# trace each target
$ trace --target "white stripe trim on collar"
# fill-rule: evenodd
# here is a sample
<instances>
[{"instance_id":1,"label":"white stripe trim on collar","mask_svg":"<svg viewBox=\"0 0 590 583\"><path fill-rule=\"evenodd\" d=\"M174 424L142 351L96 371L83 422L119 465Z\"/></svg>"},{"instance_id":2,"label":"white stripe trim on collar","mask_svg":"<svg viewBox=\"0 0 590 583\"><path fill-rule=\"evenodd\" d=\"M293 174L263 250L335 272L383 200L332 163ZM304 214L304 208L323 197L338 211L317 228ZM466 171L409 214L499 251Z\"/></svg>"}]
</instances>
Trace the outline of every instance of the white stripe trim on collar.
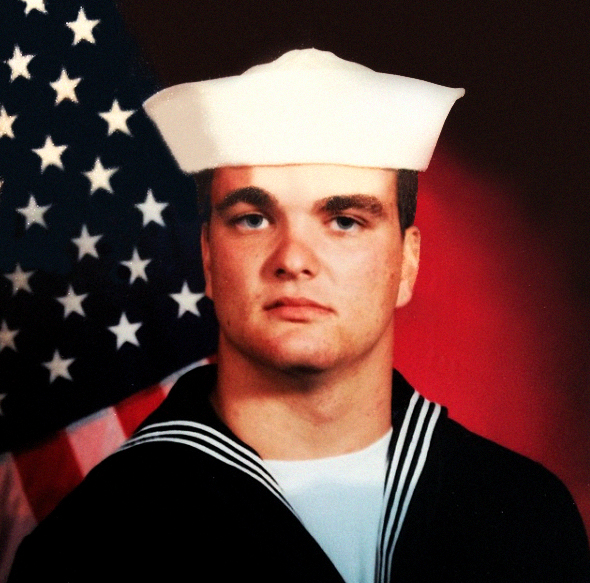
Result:
<instances>
[{"instance_id":1,"label":"white stripe trim on collar","mask_svg":"<svg viewBox=\"0 0 590 583\"><path fill-rule=\"evenodd\" d=\"M204 424L186 421L171 421L152 424L145 427L121 447L119 451L145 443L160 442L170 442L184 444L199 450L225 463L242 471L262 484L290 508L277 483L264 466L258 456L235 441L212 428Z\"/></svg>"},{"instance_id":2,"label":"white stripe trim on collar","mask_svg":"<svg viewBox=\"0 0 590 583\"><path fill-rule=\"evenodd\" d=\"M386 583L389 579L394 551L409 505L425 463L435 426L442 410L440 405L430 402L415 391L406 411L387 473L384 494L384 505L377 554L377 567L376 580L380 583Z\"/></svg>"}]
</instances>

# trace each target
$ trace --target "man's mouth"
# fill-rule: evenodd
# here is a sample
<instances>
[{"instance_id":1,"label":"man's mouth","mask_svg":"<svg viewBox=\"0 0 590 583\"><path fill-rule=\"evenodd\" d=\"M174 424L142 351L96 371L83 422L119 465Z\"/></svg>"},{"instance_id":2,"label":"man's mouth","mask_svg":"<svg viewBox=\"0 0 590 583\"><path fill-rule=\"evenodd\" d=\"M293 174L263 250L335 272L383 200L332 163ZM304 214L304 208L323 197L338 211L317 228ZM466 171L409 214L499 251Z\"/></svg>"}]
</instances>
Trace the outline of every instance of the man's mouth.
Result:
<instances>
[{"instance_id":1,"label":"man's mouth","mask_svg":"<svg viewBox=\"0 0 590 583\"><path fill-rule=\"evenodd\" d=\"M287 320L302 321L307 320L311 317L323 314L333 313L333 309L327 306L304 297L281 297L271 301L264 305L264 310L272 312Z\"/></svg>"}]
</instances>

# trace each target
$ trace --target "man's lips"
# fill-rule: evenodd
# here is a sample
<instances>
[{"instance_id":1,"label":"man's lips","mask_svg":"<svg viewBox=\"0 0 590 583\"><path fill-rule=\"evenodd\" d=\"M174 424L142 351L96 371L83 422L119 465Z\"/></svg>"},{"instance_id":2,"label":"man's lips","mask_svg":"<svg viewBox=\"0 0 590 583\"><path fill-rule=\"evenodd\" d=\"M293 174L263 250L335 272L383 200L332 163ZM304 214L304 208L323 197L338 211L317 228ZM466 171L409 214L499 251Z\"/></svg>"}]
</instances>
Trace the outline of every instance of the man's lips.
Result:
<instances>
[{"instance_id":1,"label":"man's lips","mask_svg":"<svg viewBox=\"0 0 590 583\"><path fill-rule=\"evenodd\" d=\"M329 307L304 297L280 297L265 304L264 307L265 311L279 311L285 314L294 313L292 314L304 313L307 311L323 312L328 313L334 311Z\"/></svg>"}]
</instances>

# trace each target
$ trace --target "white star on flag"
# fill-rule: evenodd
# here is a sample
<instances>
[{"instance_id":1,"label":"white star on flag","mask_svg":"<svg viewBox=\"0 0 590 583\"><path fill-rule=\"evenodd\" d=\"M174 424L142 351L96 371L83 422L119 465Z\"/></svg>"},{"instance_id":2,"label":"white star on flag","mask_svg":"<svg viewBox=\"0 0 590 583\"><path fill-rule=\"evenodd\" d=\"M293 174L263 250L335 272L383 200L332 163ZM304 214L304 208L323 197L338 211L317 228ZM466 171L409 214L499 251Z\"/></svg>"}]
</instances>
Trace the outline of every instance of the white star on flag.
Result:
<instances>
[{"instance_id":1,"label":"white star on flag","mask_svg":"<svg viewBox=\"0 0 590 583\"><path fill-rule=\"evenodd\" d=\"M160 203L156 201L150 188L143 203L139 203L135 205L143 214L143 225L144 227L151 222L154 222L162 226L165 226L162 216L162 212L168 205L168 203Z\"/></svg>"},{"instance_id":2,"label":"white star on flag","mask_svg":"<svg viewBox=\"0 0 590 583\"><path fill-rule=\"evenodd\" d=\"M7 274L3 275L12 282L13 288L13 297L20 290L26 291L32 293L29 283L29 279L34 273L34 271L24 272L21 268L19 263L17 263L14 272Z\"/></svg>"},{"instance_id":3,"label":"white star on flag","mask_svg":"<svg viewBox=\"0 0 590 583\"><path fill-rule=\"evenodd\" d=\"M99 112L99 114L108 124L108 134L109 136L116 131L122 132L128 135L132 135L127 125L127 119L136 112L133 110L122 110L119 105L118 101L115 99L111 108L108 112Z\"/></svg>"},{"instance_id":4,"label":"white star on flag","mask_svg":"<svg viewBox=\"0 0 590 583\"><path fill-rule=\"evenodd\" d=\"M26 4L25 11L26 16L33 10L37 10L43 13L47 12L44 4L44 0L20 0Z\"/></svg>"},{"instance_id":5,"label":"white star on flag","mask_svg":"<svg viewBox=\"0 0 590 583\"><path fill-rule=\"evenodd\" d=\"M140 328L142 324L141 322L135 323L130 323L127 318L125 313L123 311L118 325L108 327L108 329L116 335L117 341L117 349L120 349L123 344L127 342L136 346L140 346L136 336L136 332Z\"/></svg>"},{"instance_id":6,"label":"white star on flag","mask_svg":"<svg viewBox=\"0 0 590 583\"><path fill-rule=\"evenodd\" d=\"M78 248L78 260L81 260L86 254L97 258L99 257L96 247L97 242L103 237L100 235L90 236L85 223L82 227L80 237L71 239L72 241Z\"/></svg>"},{"instance_id":7,"label":"white star on flag","mask_svg":"<svg viewBox=\"0 0 590 583\"><path fill-rule=\"evenodd\" d=\"M10 80L11 82L20 76L30 80L31 77L28 68L29 62L33 59L35 55L23 55L18 45L15 45L13 55L10 59L4 62L11 68L11 75Z\"/></svg>"},{"instance_id":8,"label":"white star on flag","mask_svg":"<svg viewBox=\"0 0 590 583\"><path fill-rule=\"evenodd\" d=\"M57 349L56 348L52 360L47 362L42 363L50 372L50 383L54 382L57 378L62 377L68 380L73 380L67 368L74 362L75 358L65 359L61 357Z\"/></svg>"},{"instance_id":9,"label":"white star on flag","mask_svg":"<svg viewBox=\"0 0 590 583\"><path fill-rule=\"evenodd\" d=\"M178 317L179 319L184 313L189 312L200 317L201 315L197 307L197 303L206 295L202 293L192 293L186 281L184 281L181 292L174 294L169 294L169 296L177 302L179 306Z\"/></svg>"},{"instance_id":10,"label":"white star on flag","mask_svg":"<svg viewBox=\"0 0 590 583\"><path fill-rule=\"evenodd\" d=\"M91 195L101 188L113 194L113 190L110 184L110 179L114 173L118 171L118 168L111 168L105 169L102 164L99 158L97 156L93 169L82 173L90 180L90 193Z\"/></svg>"},{"instance_id":11,"label":"white star on flag","mask_svg":"<svg viewBox=\"0 0 590 583\"><path fill-rule=\"evenodd\" d=\"M51 206L51 204L42 206L38 205L34 196L30 195L28 206L26 207L17 208L16 210L26 218L25 229L27 229L36 223L46 228L47 226L44 219L44 215Z\"/></svg>"},{"instance_id":12,"label":"white star on flag","mask_svg":"<svg viewBox=\"0 0 590 583\"><path fill-rule=\"evenodd\" d=\"M131 285L137 278L140 278L147 282L148 280L145 271L146 267L151 261L151 259L142 260L138 253L137 248L135 248L131 259L127 261L121 261L120 263L124 265L130 269L130 281Z\"/></svg>"},{"instance_id":13,"label":"white star on flag","mask_svg":"<svg viewBox=\"0 0 590 583\"><path fill-rule=\"evenodd\" d=\"M82 78L69 78L65 68L62 68L59 78L55 82L50 82L50 86L55 90L56 94L55 105L57 105L62 101L67 99L75 103L79 103L77 97L75 90Z\"/></svg>"},{"instance_id":14,"label":"white star on flag","mask_svg":"<svg viewBox=\"0 0 590 583\"><path fill-rule=\"evenodd\" d=\"M41 174L49 166L55 166L63 170L63 164L60 157L67 148L67 145L56 146L53 142L51 137L47 136L43 147L31 150L41 158Z\"/></svg>"},{"instance_id":15,"label":"white star on flag","mask_svg":"<svg viewBox=\"0 0 590 583\"><path fill-rule=\"evenodd\" d=\"M83 308L82 303L89 294L76 294L71 284L65 296L55 298L64 306L64 319L68 317L70 314L75 313L85 317L85 313Z\"/></svg>"},{"instance_id":16,"label":"white star on flag","mask_svg":"<svg viewBox=\"0 0 590 583\"><path fill-rule=\"evenodd\" d=\"M84 40L95 45L95 40L92 31L95 26L100 23L100 20L89 20L86 16L83 7L81 7L78 14L76 21L66 22L66 24L74 33L74 37L72 45L75 45Z\"/></svg>"},{"instance_id":17,"label":"white star on flag","mask_svg":"<svg viewBox=\"0 0 590 583\"><path fill-rule=\"evenodd\" d=\"M15 351L17 350L14 340L15 336L19 333L19 330L10 330L7 325L6 321L3 320L0 329L0 352L5 348L10 348Z\"/></svg>"},{"instance_id":18,"label":"white star on flag","mask_svg":"<svg viewBox=\"0 0 590 583\"><path fill-rule=\"evenodd\" d=\"M3 105L0 108L0 138L6 136L10 138L14 138L14 134L12 129L12 125L18 116L16 115L8 115Z\"/></svg>"}]
</instances>

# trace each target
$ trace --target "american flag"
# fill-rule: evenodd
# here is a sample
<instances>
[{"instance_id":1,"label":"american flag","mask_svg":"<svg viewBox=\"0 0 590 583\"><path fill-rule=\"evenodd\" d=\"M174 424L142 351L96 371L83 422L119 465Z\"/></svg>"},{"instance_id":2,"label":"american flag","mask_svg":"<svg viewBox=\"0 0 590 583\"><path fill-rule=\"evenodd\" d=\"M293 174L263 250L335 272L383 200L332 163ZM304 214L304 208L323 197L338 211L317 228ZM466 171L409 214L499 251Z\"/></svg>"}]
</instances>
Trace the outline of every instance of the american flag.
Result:
<instances>
[{"instance_id":1,"label":"american flag","mask_svg":"<svg viewBox=\"0 0 590 583\"><path fill-rule=\"evenodd\" d=\"M17 538L48 511L64 492L47 492L42 485L59 475L70 475L66 490L124 439L145 414L164 397L158 383L170 375L215 352L215 320L211 306L204 297L198 242L199 228L193 181L180 173L153 126L141 109L141 103L158 88L144 69L111 0L1 0L0 15L0 453L0 541L0 564L5 565ZM103 449L78 420L94 414L88 422L111 436ZM29 510L25 512L16 491L27 490ZM80 436L87 435L99 452L86 455L89 445ZM74 459L77 468L68 474L65 458ZM130 404L141 401L141 414L130 412ZM118 422L115 438L108 423ZM142 389L144 397L129 397ZM32 517L21 520L23 511Z\"/></svg>"}]
</instances>

